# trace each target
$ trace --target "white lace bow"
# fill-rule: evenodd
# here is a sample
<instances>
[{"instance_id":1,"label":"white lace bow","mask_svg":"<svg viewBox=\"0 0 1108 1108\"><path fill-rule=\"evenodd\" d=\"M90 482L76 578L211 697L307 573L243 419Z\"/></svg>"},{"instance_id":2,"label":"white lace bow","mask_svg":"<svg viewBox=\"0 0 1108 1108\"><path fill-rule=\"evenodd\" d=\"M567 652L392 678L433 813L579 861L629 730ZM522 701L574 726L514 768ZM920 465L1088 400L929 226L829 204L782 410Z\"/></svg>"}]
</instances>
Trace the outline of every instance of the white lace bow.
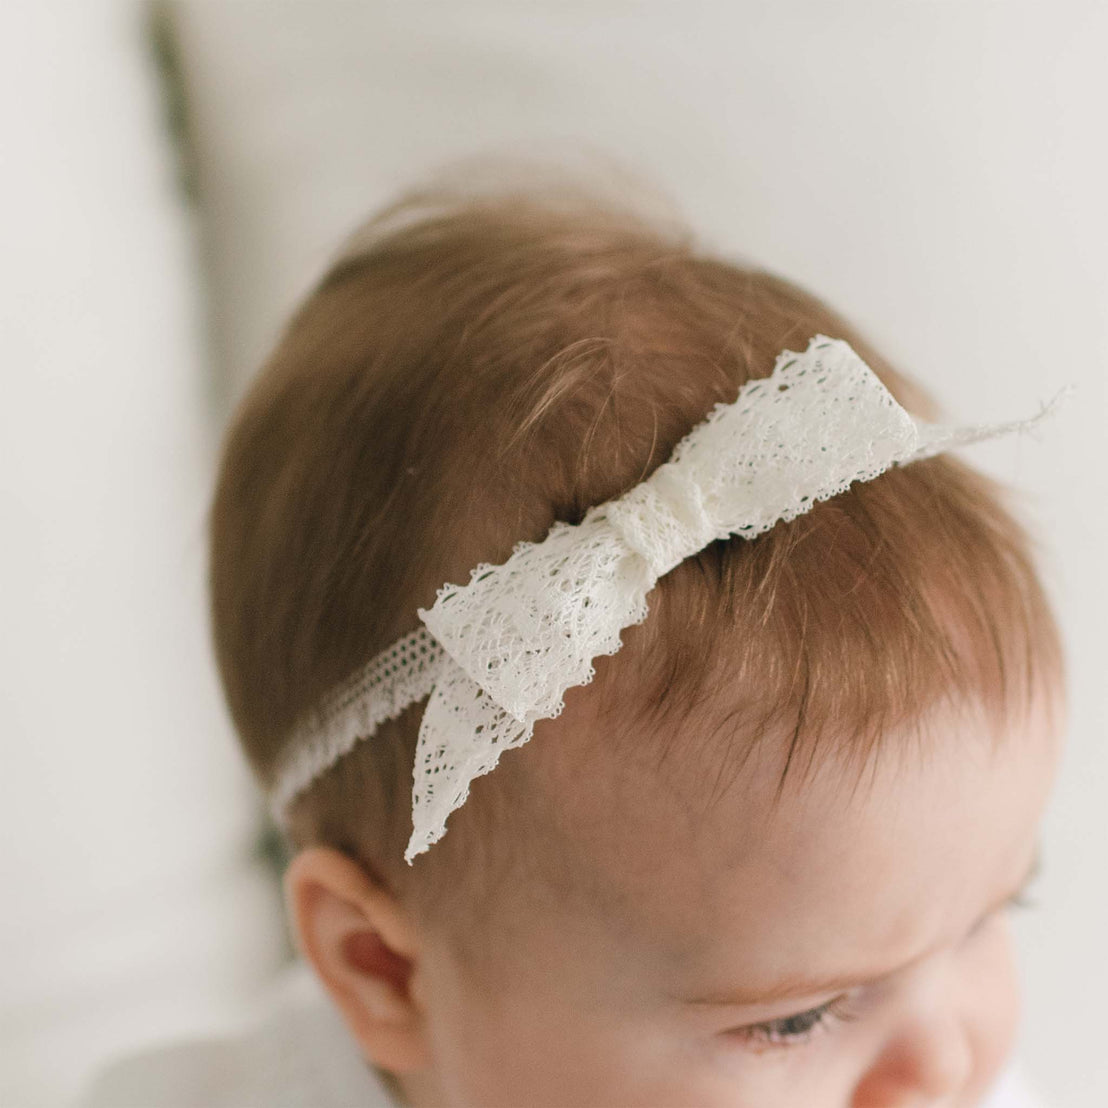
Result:
<instances>
[{"instance_id":1,"label":"white lace bow","mask_svg":"<svg viewBox=\"0 0 1108 1108\"><path fill-rule=\"evenodd\" d=\"M541 542L521 541L502 565L478 564L466 585L444 584L431 608L417 610L423 625L374 658L305 717L286 747L290 752L271 793L278 817L294 796L382 723L429 694L420 727L414 768L413 831L404 856L409 863L444 834L447 816L465 802L471 781L493 769L503 751L527 743L537 720L560 715L565 690L593 680L593 659L619 651L621 630L647 618L647 595L660 577L714 540L739 535L750 538L891 467L1038 424L1072 387L1063 388L1036 416L1007 423L951 427L920 422L905 411L847 343L817 334L803 354L784 351L769 377L746 382L732 403L721 403L677 445L669 460L624 495L589 509L579 524L555 523Z\"/></svg>"}]
</instances>

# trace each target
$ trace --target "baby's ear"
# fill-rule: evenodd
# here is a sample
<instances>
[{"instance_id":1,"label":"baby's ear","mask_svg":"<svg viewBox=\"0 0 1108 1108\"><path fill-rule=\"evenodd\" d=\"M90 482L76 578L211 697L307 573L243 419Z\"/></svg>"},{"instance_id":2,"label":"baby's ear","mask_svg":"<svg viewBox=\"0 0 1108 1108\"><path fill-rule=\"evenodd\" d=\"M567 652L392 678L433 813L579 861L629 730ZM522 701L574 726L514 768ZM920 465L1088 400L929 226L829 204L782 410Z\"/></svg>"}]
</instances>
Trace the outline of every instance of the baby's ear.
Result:
<instances>
[{"instance_id":1,"label":"baby's ear","mask_svg":"<svg viewBox=\"0 0 1108 1108\"><path fill-rule=\"evenodd\" d=\"M420 951L418 936L402 907L389 892L358 864L336 849L313 846L298 853L291 862L284 877L285 896L298 947L332 997L366 1056L379 1067L397 1074L411 1073L430 1064L423 1007L410 987Z\"/></svg>"}]
</instances>

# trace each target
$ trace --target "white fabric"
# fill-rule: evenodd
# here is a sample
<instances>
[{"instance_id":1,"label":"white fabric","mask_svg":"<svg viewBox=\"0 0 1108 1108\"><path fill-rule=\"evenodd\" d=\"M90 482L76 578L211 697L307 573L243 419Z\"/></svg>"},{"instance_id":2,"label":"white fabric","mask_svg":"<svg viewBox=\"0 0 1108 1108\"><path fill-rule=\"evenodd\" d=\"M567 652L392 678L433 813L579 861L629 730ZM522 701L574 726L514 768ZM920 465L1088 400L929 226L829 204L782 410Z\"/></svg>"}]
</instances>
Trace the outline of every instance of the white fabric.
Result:
<instances>
[{"instance_id":1,"label":"white fabric","mask_svg":"<svg viewBox=\"0 0 1108 1108\"><path fill-rule=\"evenodd\" d=\"M503 565L478 564L467 585L444 584L431 608L417 610L432 638L416 631L384 651L306 720L288 746L293 760L276 776L277 815L290 797L377 726L430 692L417 743L413 793L413 831L404 856L409 863L444 834L446 817L467 799L470 781L495 767L502 752L529 741L535 721L560 715L566 689L590 683L595 674L593 659L619 651L622 630L647 618L647 595L659 578L712 541L736 534L751 538L806 512L815 504L889 469L965 444L1032 427L1055 407L1065 389L1034 417L1008 423L954 427L927 424L912 417L846 342L817 334L804 353L782 351L770 376L745 383L734 402L721 402L677 445L670 459L622 497L590 508L579 524L556 522L542 542L519 542Z\"/></svg>"},{"instance_id":2,"label":"white fabric","mask_svg":"<svg viewBox=\"0 0 1108 1108\"><path fill-rule=\"evenodd\" d=\"M173 1043L121 1061L106 1069L88 1089L76 1108L404 1108L404 1101L391 1093L372 1067L367 1065L337 1012L309 968L298 961L267 997L253 1022L226 1035ZM1046 1108L1027 1087L1018 1064L1008 1064L980 1108Z\"/></svg>"},{"instance_id":3,"label":"white fabric","mask_svg":"<svg viewBox=\"0 0 1108 1108\"><path fill-rule=\"evenodd\" d=\"M1045 1102L1040 1099L1025 1080L1022 1067L1018 1062L1012 1061L1002 1072L980 1108L1046 1108Z\"/></svg>"},{"instance_id":4,"label":"white fabric","mask_svg":"<svg viewBox=\"0 0 1108 1108\"><path fill-rule=\"evenodd\" d=\"M83 1095L77 1108L394 1108L400 1104L362 1055L339 1015L309 968L298 960L265 996L253 1018L229 1033L176 1042L126 1058L104 1069Z\"/></svg>"}]
</instances>

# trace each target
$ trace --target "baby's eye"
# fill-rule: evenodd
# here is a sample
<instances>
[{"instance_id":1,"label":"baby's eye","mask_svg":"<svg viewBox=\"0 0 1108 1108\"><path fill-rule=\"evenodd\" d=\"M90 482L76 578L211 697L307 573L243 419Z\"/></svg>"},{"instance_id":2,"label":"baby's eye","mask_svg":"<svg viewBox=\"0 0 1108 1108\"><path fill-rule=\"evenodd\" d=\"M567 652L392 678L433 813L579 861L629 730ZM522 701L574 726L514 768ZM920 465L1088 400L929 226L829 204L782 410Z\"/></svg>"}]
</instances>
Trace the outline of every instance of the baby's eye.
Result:
<instances>
[{"instance_id":1,"label":"baby's eye","mask_svg":"<svg viewBox=\"0 0 1108 1108\"><path fill-rule=\"evenodd\" d=\"M780 1046L791 1046L807 1042L817 1028L829 1029L834 1022L855 1018L848 1010L849 994L842 994L825 1004L787 1016L730 1030L728 1034L752 1043Z\"/></svg>"}]
</instances>

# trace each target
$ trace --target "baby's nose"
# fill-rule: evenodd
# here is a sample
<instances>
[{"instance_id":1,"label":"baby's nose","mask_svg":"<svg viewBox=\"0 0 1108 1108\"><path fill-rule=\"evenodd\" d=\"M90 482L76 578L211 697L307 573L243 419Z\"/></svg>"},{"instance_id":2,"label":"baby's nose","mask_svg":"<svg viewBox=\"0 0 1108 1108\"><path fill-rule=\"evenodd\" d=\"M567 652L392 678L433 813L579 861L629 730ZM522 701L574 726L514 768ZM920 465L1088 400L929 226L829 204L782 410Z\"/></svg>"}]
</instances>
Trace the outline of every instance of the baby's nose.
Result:
<instances>
[{"instance_id":1,"label":"baby's nose","mask_svg":"<svg viewBox=\"0 0 1108 1108\"><path fill-rule=\"evenodd\" d=\"M958 1094L970 1084L974 1069L974 1058L969 1036L954 1012L936 1011L914 1018L902 1025L887 1043L856 1089L850 1108L937 1108L941 1105L953 1105Z\"/></svg>"}]
</instances>

